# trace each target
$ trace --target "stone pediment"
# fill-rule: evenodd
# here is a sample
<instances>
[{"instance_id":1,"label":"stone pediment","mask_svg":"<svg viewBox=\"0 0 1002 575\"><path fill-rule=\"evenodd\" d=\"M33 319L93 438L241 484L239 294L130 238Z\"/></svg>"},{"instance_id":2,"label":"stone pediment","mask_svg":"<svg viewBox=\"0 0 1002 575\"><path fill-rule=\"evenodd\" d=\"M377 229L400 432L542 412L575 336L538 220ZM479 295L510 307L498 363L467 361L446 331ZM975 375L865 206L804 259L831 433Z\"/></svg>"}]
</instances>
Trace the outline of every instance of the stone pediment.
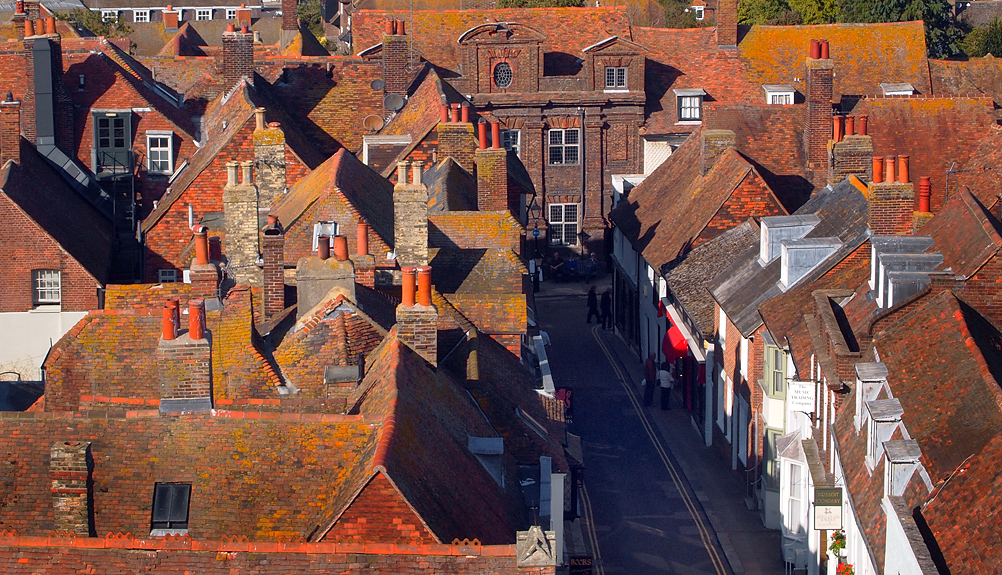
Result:
<instances>
[{"instance_id":1,"label":"stone pediment","mask_svg":"<svg viewBox=\"0 0 1002 575\"><path fill-rule=\"evenodd\" d=\"M479 25L463 33L458 40L459 45L466 45L480 43L533 43L540 44L547 39L546 35L531 27L513 22L493 22Z\"/></svg>"},{"instance_id":2,"label":"stone pediment","mask_svg":"<svg viewBox=\"0 0 1002 575\"><path fill-rule=\"evenodd\" d=\"M644 46L617 36L612 36L583 49L582 52L588 54L623 54L625 53L634 54L648 51Z\"/></svg>"}]
</instances>

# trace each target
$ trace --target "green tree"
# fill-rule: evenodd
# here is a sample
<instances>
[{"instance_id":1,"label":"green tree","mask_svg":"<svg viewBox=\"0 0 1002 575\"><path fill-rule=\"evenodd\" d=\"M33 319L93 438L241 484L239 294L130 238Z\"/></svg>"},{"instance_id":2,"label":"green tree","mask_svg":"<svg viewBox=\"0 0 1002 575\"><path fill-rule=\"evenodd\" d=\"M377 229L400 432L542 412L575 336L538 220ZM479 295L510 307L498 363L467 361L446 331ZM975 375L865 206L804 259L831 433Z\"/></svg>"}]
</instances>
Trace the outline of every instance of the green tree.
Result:
<instances>
[{"instance_id":1,"label":"green tree","mask_svg":"<svg viewBox=\"0 0 1002 575\"><path fill-rule=\"evenodd\" d=\"M579 7L583 6L583 0L498 0L498 8L533 8L556 7Z\"/></svg>"},{"instance_id":2,"label":"green tree","mask_svg":"<svg viewBox=\"0 0 1002 575\"><path fill-rule=\"evenodd\" d=\"M790 8L795 12L798 13L803 24L827 24L836 22L839 15L839 8L836 0L788 0Z\"/></svg>"},{"instance_id":3,"label":"green tree","mask_svg":"<svg viewBox=\"0 0 1002 575\"><path fill-rule=\"evenodd\" d=\"M970 56L977 57L982 57L988 54L998 57L1002 55L1002 21L999 17L995 17L987 26L979 27L975 27L965 38L962 44L965 53Z\"/></svg>"},{"instance_id":4,"label":"green tree","mask_svg":"<svg viewBox=\"0 0 1002 575\"><path fill-rule=\"evenodd\" d=\"M57 18L64 20L86 29L98 36L109 38L129 37L134 31L127 23L118 21L118 19L103 19L101 13L85 9L76 9L72 11L64 13L57 13Z\"/></svg>"},{"instance_id":5,"label":"green tree","mask_svg":"<svg viewBox=\"0 0 1002 575\"><path fill-rule=\"evenodd\" d=\"M325 37L325 33L323 27L322 12L322 8L320 0L306 0L305 2L301 2L299 6L298 13L299 18L316 38L321 39Z\"/></svg>"},{"instance_id":6,"label":"green tree","mask_svg":"<svg viewBox=\"0 0 1002 575\"><path fill-rule=\"evenodd\" d=\"M838 21L868 23L897 22L916 20L924 20L928 56L935 58L946 58L961 55L964 38L964 32L954 19L952 9L947 0L885 0L877 2L870 0L838 0Z\"/></svg>"},{"instance_id":7,"label":"green tree","mask_svg":"<svg viewBox=\"0 0 1002 575\"><path fill-rule=\"evenodd\" d=\"M793 10L787 0L746 0L738 4L738 23L743 24L753 25L776 24L798 24L802 23L800 15Z\"/></svg>"},{"instance_id":8,"label":"green tree","mask_svg":"<svg viewBox=\"0 0 1002 575\"><path fill-rule=\"evenodd\" d=\"M673 29L692 28L708 25L706 20L701 22L696 20L696 14L690 9L690 3L676 0L666 0L664 3L664 27Z\"/></svg>"}]
</instances>

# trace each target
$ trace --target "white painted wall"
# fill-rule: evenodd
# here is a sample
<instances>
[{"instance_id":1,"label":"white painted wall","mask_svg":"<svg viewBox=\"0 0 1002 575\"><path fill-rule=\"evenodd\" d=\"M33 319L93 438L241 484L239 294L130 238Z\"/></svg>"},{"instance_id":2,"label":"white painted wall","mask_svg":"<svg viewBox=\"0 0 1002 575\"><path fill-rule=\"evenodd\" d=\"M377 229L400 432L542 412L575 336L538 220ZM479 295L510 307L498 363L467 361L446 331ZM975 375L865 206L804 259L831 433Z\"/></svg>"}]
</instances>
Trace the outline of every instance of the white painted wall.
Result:
<instances>
[{"instance_id":1,"label":"white painted wall","mask_svg":"<svg viewBox=\"0 0 1002 575\"><path fill-rule=\"evenodd\" d=\"M45 306L26 312L10 312L0 313L0 371L17 371L24 380L41 380L40 367L50 347L82 318L86 316L88 312L61 312L58 306Z\"/></svg>"},{"instance_id":2,"label":"white painted wall","mask_svg":"<svg viewBox=\"0 0 1002 575\"><path fill-rule=\"evenodd\" d=\"M637 285L637 254L633 248L631 243L627 240L620 230L616 229L614 235L614 251L613 256L634 285Z\"/></svg>"},{"instance_id":3,"label":"white painted wall","mask_svg":"<svg viewBox=\"0 0 1002 575\"><path fill-rule=\"evenodd\" d=\"M908 542L901 522L887 498L883 498L882 506L887 518L886 524L885 559L884 573L890 575L922 575L922 571L911 547Z\"/></svg>"}]
</instances>

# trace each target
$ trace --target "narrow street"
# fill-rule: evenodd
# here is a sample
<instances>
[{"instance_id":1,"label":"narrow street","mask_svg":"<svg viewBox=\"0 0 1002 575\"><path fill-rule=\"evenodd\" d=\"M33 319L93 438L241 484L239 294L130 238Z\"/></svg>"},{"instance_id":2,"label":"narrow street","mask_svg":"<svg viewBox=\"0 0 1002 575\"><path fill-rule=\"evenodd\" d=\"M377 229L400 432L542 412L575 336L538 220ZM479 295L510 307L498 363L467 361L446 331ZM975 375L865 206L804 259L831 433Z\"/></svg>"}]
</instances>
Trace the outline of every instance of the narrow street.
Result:
<instances>
[{"instance_id":1,"label":"narrow street","mask_svg":"<svg viewBox=\"0 0 1002 575\"><path fill-rule=\"evenodd\" d=\"M639 376L640 361L612 331L604 332L596 323L586 324L585 286L580 284L546 285L536 298L541 326L553 339L549 359L557 387L573 387L573 422L568 430L582 437L586 471L582 501L591 509L581 528L593 549L597 574L685 573L700 574L782 573L778 533L764 530L756 514L743 508L736 479L730 494L742 507L733 514L721 509L705 509L706 485L691 486L686 473L702 479L715 473L725 475L723 488L718 476L709 489L716 492L729 486L726 467L705 447L681 410L678 397L673 397L673 412L661 412L657 404L644 408ZM665 439L667 414L673 414L678 421L670 433L687 434L686 448L706 452L687 459L682 466ZM727 525L726 533L717 534L714 523ZM760 567L757 555L767 556Z\"/></svg>"}]
</instances>

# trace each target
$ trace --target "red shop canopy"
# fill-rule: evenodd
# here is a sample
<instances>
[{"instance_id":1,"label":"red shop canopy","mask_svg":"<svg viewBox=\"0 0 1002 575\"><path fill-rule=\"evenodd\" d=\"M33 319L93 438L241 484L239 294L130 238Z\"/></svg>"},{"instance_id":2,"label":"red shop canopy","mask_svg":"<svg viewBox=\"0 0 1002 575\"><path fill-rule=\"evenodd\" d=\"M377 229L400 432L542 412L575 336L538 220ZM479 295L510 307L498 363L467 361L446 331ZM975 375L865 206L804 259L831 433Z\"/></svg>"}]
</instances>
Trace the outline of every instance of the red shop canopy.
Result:
<instances>
[{"instance_id":1,"label":"red shop canopy","mask_svg":"<svg viewBox=\"0 0 1002 575\"><path fill-rule=\"evenodd\" d=\"M668 361L672 362L680 358L685 358L688 354L688 348L687 343L682 333L676 325L673 323L663 338L662 347L663 353Z\"/></svg>"}]
</instances>

